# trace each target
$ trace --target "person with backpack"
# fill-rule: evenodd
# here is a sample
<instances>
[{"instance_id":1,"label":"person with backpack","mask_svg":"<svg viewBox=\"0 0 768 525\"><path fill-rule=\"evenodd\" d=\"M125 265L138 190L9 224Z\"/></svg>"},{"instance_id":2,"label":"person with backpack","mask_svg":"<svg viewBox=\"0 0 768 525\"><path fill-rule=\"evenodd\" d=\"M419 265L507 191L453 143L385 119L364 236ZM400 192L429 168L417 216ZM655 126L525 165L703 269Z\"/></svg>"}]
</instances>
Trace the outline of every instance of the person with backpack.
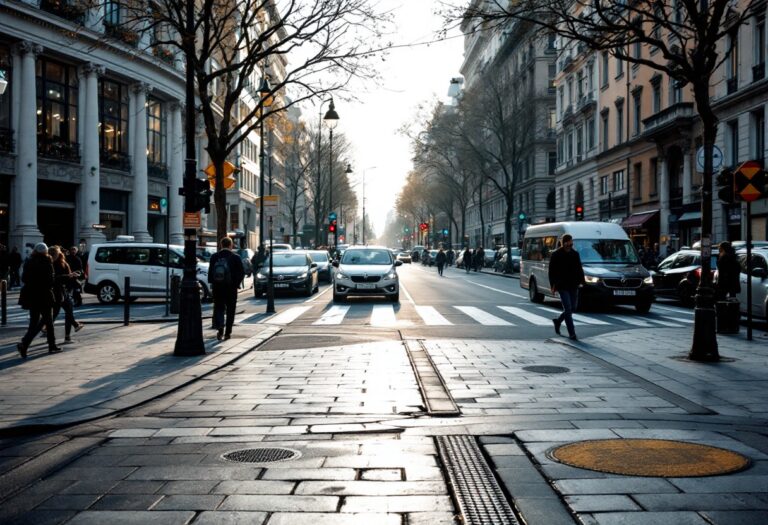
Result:
<instances>
[{"instance_id":1,"label":"person with backpack","mask_svg":"<svg viewBox=\"0 0 768 525\"><path fill-rule=\"evenodd\" d=\"M220 242L221 250L212 256L209 263L208 282L212 285L213 305L213 324L217 331L217 340L227 339L231 337L239 284L244 277L244 271L240 256L232 252L233 242L230 237L223 237ZM226 312L226 323L224 317Z\"/></svg>"}]
</instances>

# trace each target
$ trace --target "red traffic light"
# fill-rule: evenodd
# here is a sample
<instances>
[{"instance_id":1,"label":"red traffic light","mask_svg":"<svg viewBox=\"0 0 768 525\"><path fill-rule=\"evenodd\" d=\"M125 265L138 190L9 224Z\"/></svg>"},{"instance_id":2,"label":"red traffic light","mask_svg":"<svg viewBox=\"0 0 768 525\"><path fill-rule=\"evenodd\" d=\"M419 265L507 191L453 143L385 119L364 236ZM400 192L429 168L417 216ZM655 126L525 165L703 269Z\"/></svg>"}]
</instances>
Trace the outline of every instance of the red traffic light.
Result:
<instances>
[{"instance_id":1,"label":"red traffic light","mask_svg":"<svg viewBox=\"0 0 768 525\"><path fill-rule=\"evenodd\" d=\"M430 228L429 227L428 223L420 223L419 226L420 231L426 231Z\"/></svg>"},{"instance_id":2,"label":"red traffic light","mask_svg":"<svg viewBox=\"0 0 768 525\"><path fill-rule=\"evenodd\" d=\"M328 231L329 233L333 233L336 232L336 220L332 220L329 224L328 227Z\"/></svg>"},{"instance_id":3,"label":"red traffic light","mask_svg":"<svg viewBox=\"0 0 768 525\"><path fill-rule=\"evenodd\" d=\"M584 216L584 208L582 205L578 204L574 206L575 218L577 220L583 220Z\"/></svg>"}]
</instances>

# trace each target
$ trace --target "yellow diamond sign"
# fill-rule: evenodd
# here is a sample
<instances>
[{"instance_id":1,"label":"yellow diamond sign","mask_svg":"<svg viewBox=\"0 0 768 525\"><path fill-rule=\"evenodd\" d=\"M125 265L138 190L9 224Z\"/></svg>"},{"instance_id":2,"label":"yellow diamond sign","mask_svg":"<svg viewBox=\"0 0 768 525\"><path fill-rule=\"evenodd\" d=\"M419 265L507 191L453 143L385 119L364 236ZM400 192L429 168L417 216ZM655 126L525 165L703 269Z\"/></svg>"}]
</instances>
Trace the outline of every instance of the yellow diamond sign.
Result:
<instances>
[{"instance_id":1,"label":"yellow diamond sign","mask_svg":"<svg viewBox=\"0 0 768 525\"><path fill-rule=\"evenodd\" d=\"M228 161L225 161L223 166L224 170L223 174L225 178L230 176L235 173L238 169L235 165ZM204 172L208 177L210 179L215 177L215 167L213 163L210 163L204 170Z\"/></svg>"}]
</instances>

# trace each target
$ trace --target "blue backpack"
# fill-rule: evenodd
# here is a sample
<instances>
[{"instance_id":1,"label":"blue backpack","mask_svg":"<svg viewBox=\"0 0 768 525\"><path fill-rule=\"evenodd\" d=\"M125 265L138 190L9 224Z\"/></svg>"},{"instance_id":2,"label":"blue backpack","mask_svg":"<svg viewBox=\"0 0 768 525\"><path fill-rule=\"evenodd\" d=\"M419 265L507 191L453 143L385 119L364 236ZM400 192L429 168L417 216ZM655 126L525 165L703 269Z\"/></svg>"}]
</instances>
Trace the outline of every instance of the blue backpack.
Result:
<instances>
[{"instance_id":1,"label":"blue backpack","mask_svg":"<svg viewBox=\"0 0 768 525\"><path fill-rule=\"evenodd\" d=\"M212 270L212 279L214 284L227 285L232 285L232 278L230 268L228 262L228 258L219 257L215 263Z\"/></svg>"}]
</instances>

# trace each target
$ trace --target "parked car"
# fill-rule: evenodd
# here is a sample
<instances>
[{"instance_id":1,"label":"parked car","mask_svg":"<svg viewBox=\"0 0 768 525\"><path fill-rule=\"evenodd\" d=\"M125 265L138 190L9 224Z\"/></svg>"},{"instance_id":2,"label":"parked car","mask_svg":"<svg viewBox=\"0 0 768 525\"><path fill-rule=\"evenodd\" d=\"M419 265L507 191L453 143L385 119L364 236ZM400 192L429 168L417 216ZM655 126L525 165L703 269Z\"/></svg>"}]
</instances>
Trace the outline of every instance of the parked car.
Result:
<instances>
[{"instance_id":1,"label":"parked car","mask_svg":"<svg viewBox=\"0 0 768 525\"><path fill-rule=\"evenodd\" d=\"M429 250L427 253L427 257L425 258L426 262L424 263L428 265L428 266L432 266L435 264L435 260L438 253L438 250Z\"/></svg>"},{"instance_id":2,"label":"parked car","mask_svg":"<svg viewBox=\"0 0 768 525\"><path fill-rule=\"evenodd\" d=\"M752 260L752 274L751 278L752 296L752 312L755 317L768 318L768 248L761 248L753 249L751 256ZM740 250L737 254L741 268L740 282L741 290L738 296L740 303L740 309L742 313L747 313L747 259L745 250Z\"/></svg>"},{"instance_id":3,"label":"parked car","mask_svg":"<svg viewBox=\"0 0 768 525\"><path fill-rule=\"evenodd\" d=\"M301 292L307 297L318 291L318 264L314 263L307 251L293 250L283 250L272 253L272 275L274 292ZM269 259L265 265L261 267L254 280L254 297L259 297L267 291L269 272Z\"/></svg>"},{"instance_id":4,"label":"parked car","mask_svg":"<svg viewBox=\"0 0 768 525\"><path fill-rule=\"evenodd\" d=\"M332 276L329 253L324 250L310 250L308 252L313 262L317 264L318 279L327 282L331 282Z\"/></svg>"},{"instance_id":5,"label":"parked car","mask_svg":"<svg viewBox=\"0 0 768 525\"><path fill-rule=\"evenodd\" d=\"M216 253L217 249L211 246L198 246L196 250L196 256L201 260L205 262L209 262L212 255Z\"/></svg>"},{"instance_id":6,"label":"parked car","mask_svg":"<svg viewBox=\"0 0 768 525\"><path fill-rule=\"evenodd\" d=\"M415 245L411 251L411 254L413 262L419 262L425 248L423 245Z\"/></svg>"},{"instance_id":7,"label":"parked car","mask_svg":"<svg viewBox=\"0 0 768 525\"><path fill-rule=\"evenodd\" d=\"M100 303L115 303L125 296L124 284L126 277L130 277L131 298L146 297L166 297L167 290L166 253L166 245L159 243L111 242L93 245L89 253L87 264L87 280L84 287L86 293L95 294ZM184 246L170 245L168 255L168 272L170 276L182 276L184 264ZM208 281L208 262L198 261L196 275L201 292L201 297L204 301L210 297Z\"/></svg>"},{"instance_id":8,"label":"parked car","mask_svg":"<svg viewBox=\"0 0 768 525\"><path fill-rule=\"evenodd\" d=\"M511 256L512 272L516 273L520 271L521 249L516 247L509 250L506 248L502 248L497 252L497 256L493 266L494 271L499 272L504 272L507 265L508 258Z\"/></svg>"},{"instance_id":9,"label":"parked car","mask_svg":"<svg viewBox=\"0 0 768 525\"><path fill-rule=\"evenodd\" d=\"M412 262L412 258L410 253L406 252L401 252L397 254L396 260L398 260L402 262L402 263L406 263L411 264Z\"/></svg>"},{"instance_id":10,"label":"parked car","mask_svg":"<svg viewBox=\"0 0 768 525\"><path fill-rule=\"evenodd\" d=\"M484 259L483 266L488 268L493 267L496 257L496 250L488 249L484 249Z\"/></svg>"},{"instance_id":11,"label":"parked car","mask_svg":"<svg viewBox=\"0 0 768 525\"><path fill-rule=\"evenodd\" d=\"M653 279L656 295L674 298L687 305L692 305L695 294L701 275L701 255L700 250L688 249L682 249L663 260L651 274ZM717 266L717 253L711 255L711 266L713 277Z\"/></svg>"},{"instance_id":12,"label":"parked car","mask_svg":"<svg viewBox=\"0 0 768 525\"><path fill-rule=\"evenodd\" d=\"M350 247L345 252L341 259L332 263L335 268L333 278L333 300L338 303L353 295L361 296L382 295L393 302L399 302L399 279L395 267L402 266L402 262L393 259L390 251L382 247Z\"/></svg>"},{"instance_id":13,"label":"parked car","mask_svg":"<svg viewBox=\"0 0 768 525\"><path fill-rule=\"evenodd\" d=\"M255 253L253 250L245 248L234 250L240 257L243 264L243 268L246 276L249 277L252 275L253 271L251 260Z\"/></svg>"}]
</instances>

